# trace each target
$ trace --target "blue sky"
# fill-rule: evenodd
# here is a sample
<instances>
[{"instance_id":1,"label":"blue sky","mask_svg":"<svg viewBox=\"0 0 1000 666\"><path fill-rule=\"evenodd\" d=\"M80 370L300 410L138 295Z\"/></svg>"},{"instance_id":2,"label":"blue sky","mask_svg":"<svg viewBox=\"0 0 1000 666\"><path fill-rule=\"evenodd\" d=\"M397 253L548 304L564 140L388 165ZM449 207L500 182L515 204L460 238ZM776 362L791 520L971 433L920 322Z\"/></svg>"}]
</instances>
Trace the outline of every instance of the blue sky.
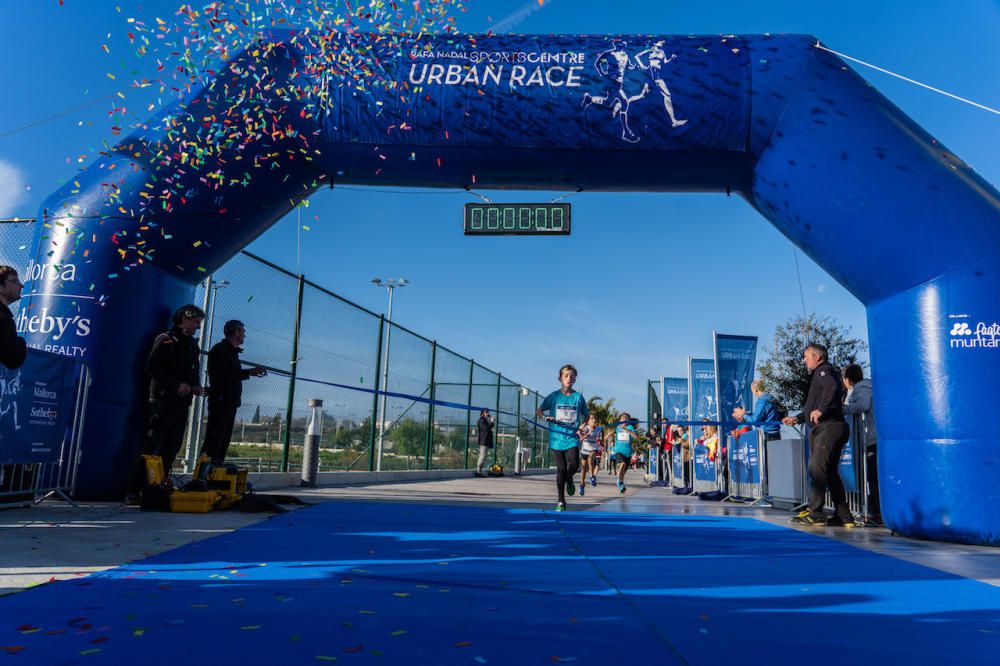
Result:
<instances>
[{"instance_id":1,"label":"blue sky","mask_svg":"<svg viewBox=\"0 0 1000 666\"><path fill-rule=\"evenodd\" d=\"M342 187L317 193L302 212L301 253L298 257L296 215L284 218L249 248L373 310L385 311L387 295L369 284L372 277L407 277L413 285L396 294L394 319L524 384L543 391L556 388L555 372L564 361L578 365L583 394L610 397L633 412L643 413L645 378L684 374L687 355L711 356L711 330L770 338L776 324L802 311L792 245L740 198L719 195L582 193L571 197L575 227L570 238L465 238L461 229L462 204L474 200L465 192L379 191ZM840 3L545 0L468 0L469 10L457 18L461 30L481 33L508 16L509 31L532 33L812 33L834 49L996 108L1000 103L1000 3L985 0ZM6 98L0 109L0 217L35 214L40 202L106 142L114 142L107 116L110 100L10 134L13 130L115 92L122 84L106 75L130 67L121 55L126 16L152 18L173 14L181 0L110 1L0 0L6 56L0 63ZM863 76L993 184L1000 183L1000 117L859 66ZM806 310L832 316L866 336L863 306L806 257L799 255ZM548 200L559 193L488 192L495 201ZM141 118L156 96L129 95ZM725 263L735 257L749 269L736 274ZM865 238L844 238L844 251ZM918 239L900 239L899 253Z\"/></svg>"}]
</instances>

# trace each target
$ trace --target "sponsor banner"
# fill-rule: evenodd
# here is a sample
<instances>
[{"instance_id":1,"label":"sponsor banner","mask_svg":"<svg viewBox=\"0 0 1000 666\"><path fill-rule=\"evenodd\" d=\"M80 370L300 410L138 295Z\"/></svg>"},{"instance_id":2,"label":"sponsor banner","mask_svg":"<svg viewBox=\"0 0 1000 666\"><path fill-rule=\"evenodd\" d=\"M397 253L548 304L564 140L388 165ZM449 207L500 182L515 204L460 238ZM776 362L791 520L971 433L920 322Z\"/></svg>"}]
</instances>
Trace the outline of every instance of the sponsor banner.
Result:
<instances>
[{"instance_id":1,"label":"sponsor banner","mask_svg":"<svg viewBox=\"0 0 1000 666\"><path fill-rule=\"evenodd\" d=\"M755 429L741 434L734 441L730 437L729 454L729 468L732 483L753 484L759 484L761 477L759 454L759 435Z\"/></svg>"},{"instance_id":2,"label":"sponsor banner","mask_svg":"<svg viewBox=\"0 0 1000 666\"><path fill-rule=\"evenodd\" d=\"M838 470L847 493L854 493L858 492L857 475L854 466L854 453L855 431L853 425L853 419L849 419L848 423L850 430L850 437L843 450L838 465Z\"/></svg>"},{"instance_id":3,"label":"sponsor banner","mask_svg":"<svg viewBox=\"0 0 1000 666\"><path fill-rule=\"evenodd\" d=\"M648 460L647 475L651 477L655 480L659 479L658 474L660 453L660 449L657 447L650 447L648 455Z\"/></svg>"},{"instance_id":4,"label":"sponsor banner","mask_svg":"<svg viewBox=\"0 0 1000 666\"><path fill-rule=\"evenodd\" d=\"M711 460L709 454L709 449L705 446L699 444L694 447L695 490L698 491L705 489L711 490L716 488L716 483L717 471L715 461Z\"/></svg>"},{"instance_id":5,"label":"sponsor banner","mask_svg":"<svg viewBox=\"0 0 1000 666\"><path fill-rule=\"evenodd\" d=\"M75 395L76 362L67 357L29 349L25 363L15 370L0 367L0 464L58 462L63 442L72 423Z\"/></svg>"},{"instance_id":6,"label":"sponsor banner","mask_svg":"<svg viewBox=\"0 0 1000 666\"><path fill-rule=\"evenodd\" d=\"M672 464L673 486L679 488L684 487L684 472L683 449L681 441L679 440L674 443L671 451L672 455Z\"/></svg>"},{"instance_id":7,"label":"sponsor banner","mask_svg":"<svg viewBox=\"0 0 1000 666\"><path fill-rule=\"evenodd\" d=\"M679 377L667 377L663 379L663 414L665 418L674 421L682 421L688 419L688 382L687 378Z\"/></svg>"},{"instance_id":8,"label":"sponsor banner","mask_svg":"<svg viewBox=\"0 0 1000 666\"><path fill-rule=\"evenodd\" d=\"M734 408L741 407L748 412L752 411L752 396L750 387L754 374L757 337L715 334L715 368L717 380L718 400L718 420L730 419Z\"/></svg>"}]
</instances>

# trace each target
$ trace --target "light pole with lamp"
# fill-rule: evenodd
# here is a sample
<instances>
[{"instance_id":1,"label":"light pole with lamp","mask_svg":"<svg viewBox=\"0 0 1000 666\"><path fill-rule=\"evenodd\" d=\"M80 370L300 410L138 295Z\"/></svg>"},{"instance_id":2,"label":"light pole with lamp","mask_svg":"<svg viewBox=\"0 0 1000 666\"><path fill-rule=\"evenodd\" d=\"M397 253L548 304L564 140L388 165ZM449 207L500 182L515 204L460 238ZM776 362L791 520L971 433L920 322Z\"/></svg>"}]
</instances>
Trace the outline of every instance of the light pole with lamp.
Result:
<instances>
[{"instance_id":1,"label":"light pole with lamp","mask_svg":"<svg viewBox=\"0 0 1000 666\"><path fill-rule=\"evenodd\" d=\"M387 288L389 297L387 319L388 325L385 338L385 350L383 356L383 367L382 392L380 403L380 420L376 456L376 471L381 471L384 437L386 426L386 397L385 392L388 388L389 353L392 322L393 290L409 285L409 281L404 278L383 280L379 277L371 281L375 286Z\"/></svg>"}]
</instances>

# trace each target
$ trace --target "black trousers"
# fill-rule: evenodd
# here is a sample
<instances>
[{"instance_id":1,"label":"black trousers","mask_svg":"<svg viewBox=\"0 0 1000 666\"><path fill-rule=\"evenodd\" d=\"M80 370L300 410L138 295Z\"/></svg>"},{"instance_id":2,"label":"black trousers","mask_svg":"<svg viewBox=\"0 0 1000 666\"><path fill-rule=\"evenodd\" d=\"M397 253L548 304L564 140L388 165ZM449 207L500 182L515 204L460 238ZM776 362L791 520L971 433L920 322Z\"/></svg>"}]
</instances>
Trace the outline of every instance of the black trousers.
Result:
<instances>
[{"instance_id":1,"label":"black trousers","mask_svg":"<svg viewBox=\"0 0 1000 666\"><path fill-rule=\"evenodd\" d=\"M558 497L559 502L565 501L565 484L572 479L579 470L579 448L575 447L567 450L552 450L553 457L556 467L556 478Z\"/></svg>"},{"instance_id":2,"label":"black trousers","mask_svg":"<svg viewBox=\"0 0 1000 666\"><path fill-rule=\"evenodd\" d=\"M825 501L825 496L828 488L834 504L836 515L844 521L848 521L852 518L847 502L845 488L839 474L838 464L844 447L849 438L849 428L847 423L842 421L830 421L821 423L812 428L809 435L810 449L810 457L808 469L812 485L809 509L812 514L822 514Z\"/></svg>"},{"instance_id":3,"label":"black trousers","mask_svg":"<svg viewBox=\"0 0 1000 666\"><path fill-rule=\"evenodd\" d=\"M160 400L150 401L150 415L142 446L131 477L128 489L130 493L138 493L146 482L146 468L141 455L158 455L163 459L164 473L168 475L182 445L187 423L188 412L190 405L184 402Z\"/></svg>"},{"instance_id":4,"label":"black trousers","mask_svg":"<svg viewBox=\"0 0 1000 666\"><path fill-rule=\"evenodd\" d=\"M202 446L201 453L210 457L214 465L222 465L225 460L227 451L230 444L237 410L239 406L220 402L208 401L208 414L205 438Z\"/></svg>"}]
</instances>

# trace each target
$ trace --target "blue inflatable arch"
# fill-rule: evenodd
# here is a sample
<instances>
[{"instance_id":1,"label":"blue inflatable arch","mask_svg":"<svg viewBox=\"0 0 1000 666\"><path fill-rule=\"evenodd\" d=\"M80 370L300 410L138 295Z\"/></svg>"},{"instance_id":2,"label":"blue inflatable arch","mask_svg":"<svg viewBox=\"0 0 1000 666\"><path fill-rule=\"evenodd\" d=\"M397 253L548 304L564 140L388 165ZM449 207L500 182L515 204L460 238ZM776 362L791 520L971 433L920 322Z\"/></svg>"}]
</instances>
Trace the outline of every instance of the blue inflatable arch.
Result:
<instances>
[{"instance_id":1,"label":"blue inflatable arch","mask_svg":"<svg viewBox=\"0 0 1000 666\"><path fill-rule=\"evenodd\" d=\"M34 275L19 323L32 345L82 356L91 363L95 380L78 488L82 498L119 498L140 437L145 407L141 360L173 308L192 299L193 286L318 188L343 183L452 188L520 188L637 191L710 191L738 193L867 306L879 436L880 478L884 517L890 528L912 536L977 543L1000 543L1000 438L988 418L1000 398L1000 326L1000 212L997 191L810 36L497 36L439 37L334 36L345 54L369 58L372 83L363 87L331 59L327 67L294 33L275 33L231 60L216 79L127 138L46 201L40 214L52 228L72 231L56 244L44 228L37 239Z\"/></svg>"}]
</instances>

